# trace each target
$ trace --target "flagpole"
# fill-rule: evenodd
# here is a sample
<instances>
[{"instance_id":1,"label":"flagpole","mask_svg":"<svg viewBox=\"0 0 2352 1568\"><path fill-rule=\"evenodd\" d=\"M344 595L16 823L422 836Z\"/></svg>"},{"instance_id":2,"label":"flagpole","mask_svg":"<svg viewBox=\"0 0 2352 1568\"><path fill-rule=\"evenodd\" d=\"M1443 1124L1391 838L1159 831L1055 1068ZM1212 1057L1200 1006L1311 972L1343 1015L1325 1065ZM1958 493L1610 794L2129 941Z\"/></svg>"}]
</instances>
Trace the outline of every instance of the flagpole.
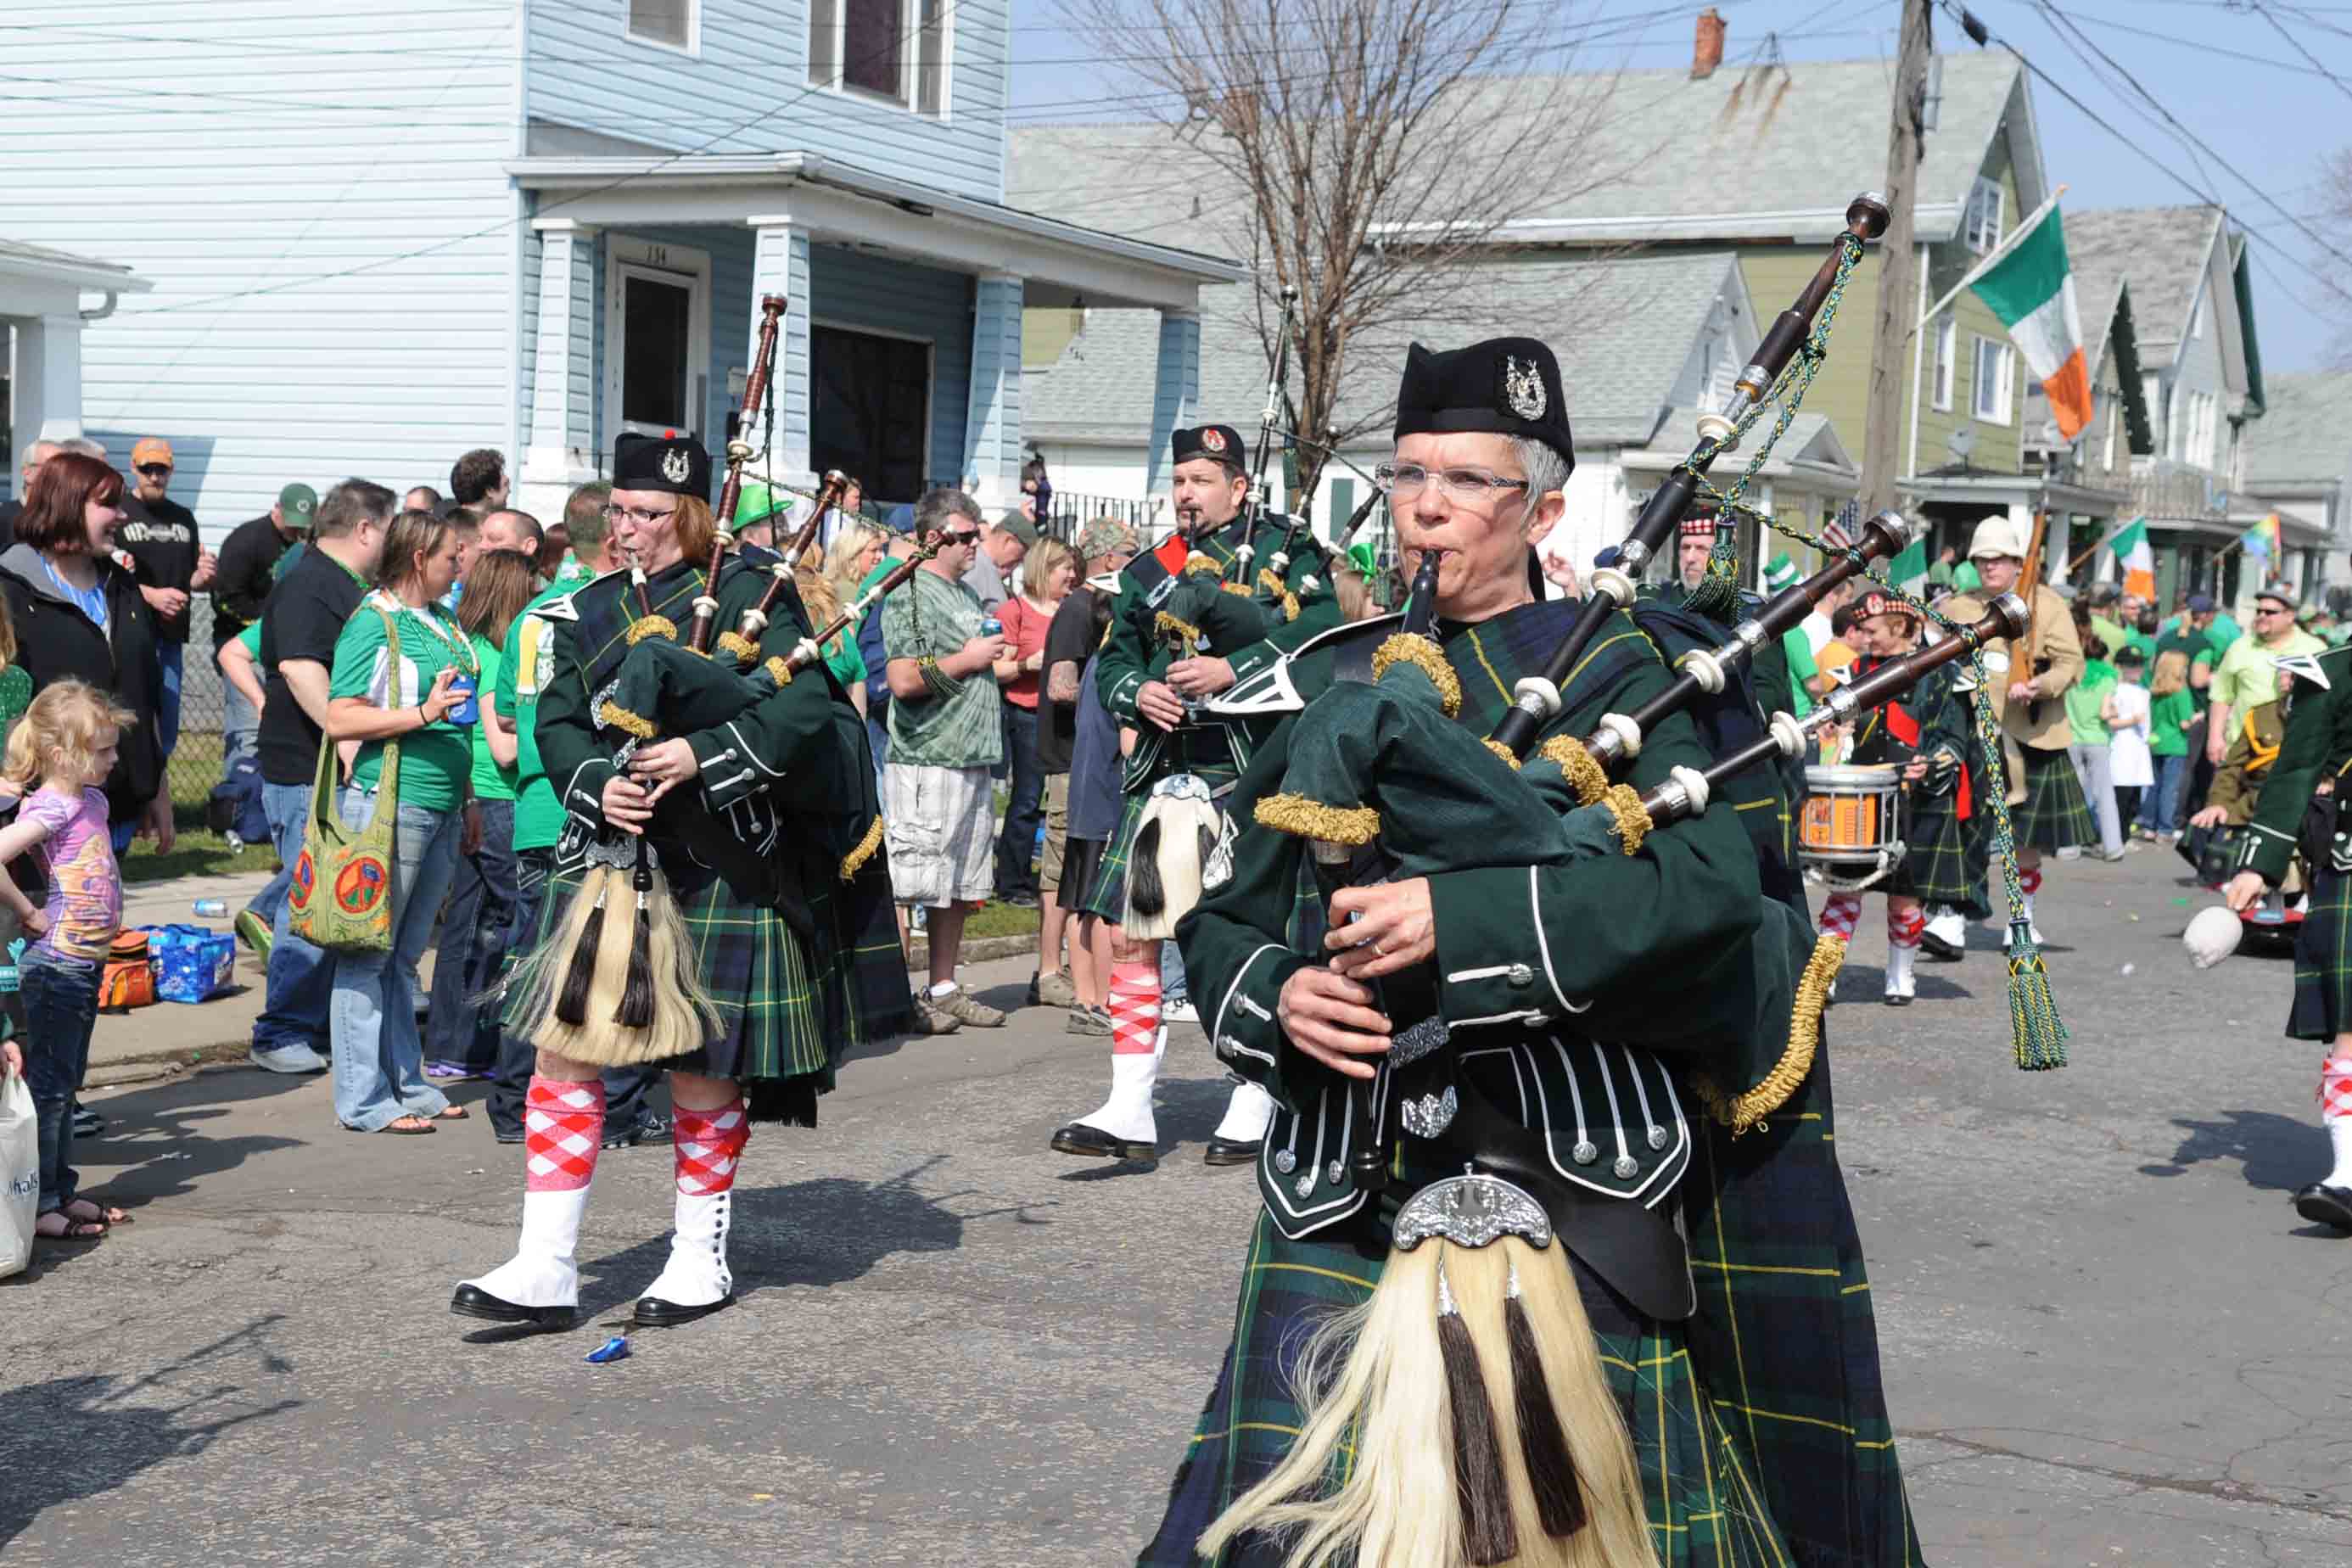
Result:
<instances>
[{"instance_id":1,"label":"flagpole","mask_svg":"<svg viewBox=\"0 0 2352 1568\"><path fill-rule=\"evenodd\" d=\"M2048 199L2020 223L1932 307L1922 312L1914 328L1914 333L1923 331L1927 321L1940 314L1952 301L2012 251L2057 205L2070 186L2062 183L2052 193Z\"/></svg>"}]
</instances>

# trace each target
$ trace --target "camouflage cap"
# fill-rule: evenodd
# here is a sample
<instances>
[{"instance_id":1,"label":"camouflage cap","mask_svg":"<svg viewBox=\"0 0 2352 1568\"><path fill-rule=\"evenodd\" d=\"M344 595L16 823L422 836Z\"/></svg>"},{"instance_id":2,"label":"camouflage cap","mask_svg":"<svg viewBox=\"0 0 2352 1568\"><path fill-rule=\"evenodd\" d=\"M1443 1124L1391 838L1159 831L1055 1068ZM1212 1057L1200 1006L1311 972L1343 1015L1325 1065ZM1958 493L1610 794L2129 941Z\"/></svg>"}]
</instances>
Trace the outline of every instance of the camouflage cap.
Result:
<instances>
[{"instance_id":1,"label":"camouflage cap","mask_svg":"<svg viewBox=\"0 0 2352 1568\"><path fill-rule=\"evenodd\" d=\"M1129 525L1108 517L1099 517L1084 525L1076 534L1075 549L1083 563L1113 553L1134 553L1139 550L1139 541L1135 530Z\"/></svg>"}]
</instances>

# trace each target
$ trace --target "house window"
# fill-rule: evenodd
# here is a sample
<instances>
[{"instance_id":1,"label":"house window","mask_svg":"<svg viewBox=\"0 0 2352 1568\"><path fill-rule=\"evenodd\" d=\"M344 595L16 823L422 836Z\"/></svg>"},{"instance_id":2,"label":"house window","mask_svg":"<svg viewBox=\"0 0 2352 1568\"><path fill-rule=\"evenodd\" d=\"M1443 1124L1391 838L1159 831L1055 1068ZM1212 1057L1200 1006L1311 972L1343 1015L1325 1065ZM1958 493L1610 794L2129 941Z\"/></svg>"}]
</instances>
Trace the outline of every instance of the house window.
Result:
<instances>
[{"instance_id":1,"label":"house window","mask_svg":"<svg viewBox=\"0 0 2352 1568\"><path fill-rule=\"evenodd\" d=\"M1975 340L1973 416L1979 420L2006 425L2012 419L2012 395L2011 349L2006 342L1977 336Z\"/></svg>"},{"instance_id":2,"label":"house window","mask_svg":"<svg viewBox=\"0 0 2352 1568\"><path fill-rule=\"evenodd\" d=\"M690 51L695 47L698 0L628 0L626 32L631 38Z\"/></svg>"},{"instance_id":3,"label":"house window","mask_svg":"<svg viewBox=\"0 0 2352 1568\"><path fill-rule=\"evenodd\" d=\"M818 473L836 468L864 479L866 497L881 501L912 500L927 488L933 351L930 342L818 325L810 331L811 466Z\"/></svg>"},{"instance_id":4,"label":"house window","mask_svg":"<svg viewBox=\"0 0 2352 1568\"><path fill-rule=\"evenodd\" d=\"M1971 251L1980 255L1988 252L1999 244L2003 233L2005 195L2000 185L1992 180L1979 176L1972 189L1964 223L1964 237Z\"/></svg>"},{"instance_id":5,"label":"house window","mask_svg":"<svg viewBox=\"0 0 2352 1568\"><path fill-rule=\"evenodd\" d=\"M949 0L810 0L809 79L813 84L881 100L934 116L945 112Z\"/></svg>"},{"instance_id":6,"label":"house window","mask_svg":"<svg viewBox=\"0 0 2352 1568\"><path fill-rule=\"evenodd\" d=\"M1932 391L1932 405L1938 411L1949 412L1953 405L1954 379L1957 347L1957 329L1955 320L1948 314L1939 318L1936 325L1935 350Z\"/></svg>"}]
</instances>

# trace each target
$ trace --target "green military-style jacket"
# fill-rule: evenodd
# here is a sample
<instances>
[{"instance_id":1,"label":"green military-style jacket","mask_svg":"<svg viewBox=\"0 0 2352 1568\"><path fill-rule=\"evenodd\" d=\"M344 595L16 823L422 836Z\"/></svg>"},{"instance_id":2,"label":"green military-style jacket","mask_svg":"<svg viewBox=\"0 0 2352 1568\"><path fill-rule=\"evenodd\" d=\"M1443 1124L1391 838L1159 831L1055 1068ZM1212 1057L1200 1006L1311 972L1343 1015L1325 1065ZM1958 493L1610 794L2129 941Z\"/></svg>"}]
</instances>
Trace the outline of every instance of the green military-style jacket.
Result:
<instances>
[{"instance_id":1,"label":"green military-style jacket","mask_svg":"<svg viewBox=\"0 0 2352 1568\"><path fill-rule=\"evenodd\" d=\"M1549 1151L1549 1179L1584 1198L1627 1199L1658 1215L1694 1153L1692 1072L1725 1063L1754 1035L1759 1010L1748 944L1763 912L1755 852L1727 804L1650 834L1632 856L1613 852L1564 865L1488 864L1475 816L1461 829L1462 868L1429 876L1435 934L1433 993L1453 1038L1428 1064L1475 1075L1517 1126ZM1268 1090L1279 1106L1258 1163L1261 1192L1275 1225L1296 1240L1365 1210L1349 1160L1362 1136L1346 1079L1291 1046L1277 1020L1278 998L1290 975L1327 955L1297 949L1288 921L1308 841L1255 823L1256 804L1282 790L1297 721L1278 725L1260 746L1227 809L1237 825L1207 865L1203 901L1179 931L1188 975L1219 1058ZM1574 602L1529 604L1479 625L1441 624L1435 633L1464 694L1455 722L1483 736L1501 718L1518 678L1539 673L1575 618ZM1671 675L1630 615L1611 619L1570 681L1546 737L1588 735L1604 712L1630 710L1668 685ZM1391 616L1321 637L1219 702L1255 712L1300 706L1351 672L1361 679L1372 646L1397 629ZM1685 714L1656 725L1625 778L1644 792L1679 767L1704 769L1710 760ZM1390 1168L1412 1181L1461 1167L1443 1144L1406 1137L1396 1145ZM1396 1091L1411 1100L1423 1086L1400 1073Z\"/></svg>"},{"instance_id":2,"label":"green military-style jacket","mask_svg":"<svg viewBox=\"0 0 2352 1568\"><path fill-rule=\"evenodd\" d=\"M2291 690L2284 739L2245 834L2242 835L2236 869L2255 869L2273 888L2284 881L2296 848L2299 829L2315 789L2323 779L2336 780L2340 794L2346 771L2352 766L2352 647L2325 649L2311 658L2326 684L2299 675Z\"/></svg>"},{"instance_id":3,"label":"green military-style jacket","mask_svg":"<svg viewBox=\"0 0 2352 1568\"><path fill-rule=\"evenodd\" d=\"M1139 741L1125 767L1124 788L1132 795L1171 773L1191 769L1235 773L1248 763L1250 744L1246 725L1213 721L1170 734L1140 716L1136 700L1145 683L1160 679L1177 655L1158 629L1158 616L1186 577L1181 561L1171 573L1161 556L1174 553L1165 546L1139 555L1121 572L1108 631L1097 661L1097 695L1117 723L1137 728ZM1277 575L1298 611L1266 637L1234 647L1202 647L1199 651L1228 660L1239 684L1268 668L1290 649L1339 623L1322 549L1304 528L1291 558ZM1245 518L1238 517L1215 532L1190 542L1189 552L1215 563L1220 582L1238 579L1234 564L1247 531ZM1286 520L1272 516L1256 529L1251 577L1255 593L1280 547Z\"/></svg>"}]
</instances>

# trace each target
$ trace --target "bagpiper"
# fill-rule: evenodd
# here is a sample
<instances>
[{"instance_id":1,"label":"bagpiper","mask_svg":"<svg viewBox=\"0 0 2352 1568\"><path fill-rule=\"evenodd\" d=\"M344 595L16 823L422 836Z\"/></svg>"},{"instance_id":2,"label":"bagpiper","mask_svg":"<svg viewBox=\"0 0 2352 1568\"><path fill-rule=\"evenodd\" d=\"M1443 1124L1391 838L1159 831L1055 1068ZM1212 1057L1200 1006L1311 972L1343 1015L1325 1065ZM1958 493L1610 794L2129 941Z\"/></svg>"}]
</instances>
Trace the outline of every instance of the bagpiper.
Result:
<instances>
[{"instance_id":1,"label":"bagpiper","mask_svg":"<svg viewBox=\"0 0 2352 1568\"><path fill-rule=\"evenodd\" d=\"M552 1329L570 1326L578 1310L576 1241L598 1159L605 1102L599 1068L656 1060L668 1068L674 1106L675 1226L666 1266L635 1300L635 1322L654 1328L692 1321L734 1301L728 1256L731 1193L753 1123L813 1124L845 1050L904 1026L908 991L889 918L887 877L862 722L821 661L793 674L791 659L813 629L788 585L715 548L710 459L696 439L622 436L608 511L615 555L630 563L537 609L554 627L537 678L536 744L567 815L536 945L509 981L509 1024L540 1047L525 1104L526 1180L520 1242L510 1261L457 1288L451 1310L464 1316ZM697 621L729 627L744 652L697 658L683 630ZM648 663L669 667L656 685L676 701L667 710L626 689ZM700 706L697 686L724 700Z\"/></svg>"},{"instance_id":2,"label":"bagpiper","mask_svg":"<svg viewBox=\"0 0 2352 1568\"><path fill-rule=\"evenodd\" d=\"M1256 517L1241 437L1232 426L1211 424L1172 432L1171 492L1177 525L1170 538L1121 570L1106 640L1096 661L1098 695L1115 721L1138 736L1124 767L1122 816L1091 887L1074 907L1113 924L1113 961L1107 991L1112 1030L1112 1085L1104 1106L1055 1131L1052 1148L1082 1156L1152 1160L1159 1145L1152 1097L1167 1037L1161 1021L1161 945L1198 880L1201 854L1188 840L1195 825L1223 835L1222 802L1247 764L1261 723L1204 711L1202 703L1276 663L1285 649L1339 622L1322 552L1309 532ZM1257 1084L1239 1080L1203 1153L1208 1164L1244 1164L1257 1155L1271 1104ZM1168 832L1151 827L1147 849L1164 847L1185 864L1173 877L1156 866L1145 880L1132 876L1137 847L1156 798L1174 813Z\"/></svg>"}]
</instances>

